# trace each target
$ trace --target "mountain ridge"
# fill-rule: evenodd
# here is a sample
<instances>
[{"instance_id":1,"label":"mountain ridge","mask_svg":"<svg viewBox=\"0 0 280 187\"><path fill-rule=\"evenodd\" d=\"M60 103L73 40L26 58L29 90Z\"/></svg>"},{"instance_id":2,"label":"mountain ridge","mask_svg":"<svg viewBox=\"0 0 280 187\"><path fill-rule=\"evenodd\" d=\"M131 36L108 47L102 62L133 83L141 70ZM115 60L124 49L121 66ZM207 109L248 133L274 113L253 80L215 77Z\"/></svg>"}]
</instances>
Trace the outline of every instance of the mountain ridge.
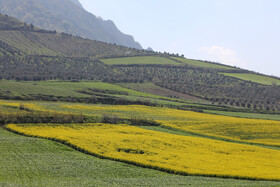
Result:
<instances>
[{"instance_id":1,"label":"mountain ridge","mask_svg":"<svg viewBox=\"0 0 280 187\"><path fill-rule=\"evenodd\" d=\"M121 45L132 48L142 49L141 45L137 42L136 43L132 36L124 34L117 28L113 21L105 21L90 13L85 10L82 6L78 0L59 0L61 1L51 0L46 1L42 0L0 0L0 13L8 15L16 18L20 20L25 22L34 24L34 25L46 30L55 30L59 32L65 32L77 36L94 40L115 44Z\"/></svg>"},{"instance_id":2,"label":"mountain ridge","mask_svg":"<svg viewBox=\"0 0 280 187\"><path fill-rule=\"evenodd\" d=\"M75 4L81 8L83 8L82 4L78 1L80 0L70 0L71 2Z\"/></svg>"}]
</instances>

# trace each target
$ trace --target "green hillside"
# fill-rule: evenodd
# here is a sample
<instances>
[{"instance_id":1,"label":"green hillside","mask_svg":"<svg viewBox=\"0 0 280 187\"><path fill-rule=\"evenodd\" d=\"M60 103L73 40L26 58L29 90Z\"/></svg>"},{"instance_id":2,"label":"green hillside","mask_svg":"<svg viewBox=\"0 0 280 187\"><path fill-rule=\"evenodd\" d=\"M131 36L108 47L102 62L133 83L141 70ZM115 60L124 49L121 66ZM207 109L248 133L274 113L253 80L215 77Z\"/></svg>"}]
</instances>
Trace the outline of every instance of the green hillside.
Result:
<instances>
[{"instance_id":1,"label":"green hillside","mask_svg":"<svg viewBox=\"0 0 280 187\"><path fill-rule=\"evenodd\" d=\"M267 76L261 75L250 73L223 73L224 75L233 77L244 80L249 81L266 85L271 85L275 84L276 85L280 85L280 79L275 78Z\"/></svg>"},{"instance_id":2,"label":"green hillside","mask_svg":"<svg viewBox=\"0 0 280 187\"><path fill-rule=\"evenodd\" d=\"M78 81L98 81L116 84L140 84L139 87L132 86L131 88L140 91L157 94L149 88L145 89L145 86L154 85L158 88L158 93L165 93L158 95L196 102L201 101L217 106L229 106L236 109L246 108L255 112L262 112L267 111L274 112L279 111L280 95L279 97L280 86L271 86L271 82L279 80L268 76L264 77L249 71L219 64L202 61L191 60L176 56L127 48L125 47L84 39L66 34L59 34L55 32L32 27L13 18L1 15L0 22L7 23L8 29L3 26L0 32L0 79L26 81L56 80L77 82Z\"/></svg>"},{"instance_id":3,"label":"green hillside","mask_svg":"<svg viewBox=\"0 0 280 187\"><path fill-rule=\"evenodd\" d=\"M270 84L259 85L261 79L267 83L277 79L266 76L266 80L259 76L249 71L207 62L197 61L177 57L165 54L132 49L120 46L84 39L66 34L61 34L36 28L30 29L28 25L7 16L0 16L0 20L14 26L13 29L4 29L0 30L0 79L23 81L35 81L56 80L77 82L78 81L98 81L116 84L141 84L140 88L132 87L132 89L157 94L149 88L145 89L146 84L141 83L149 83L158 87L158 92L160 96L175 98L195 102L200 101L217 106L229 106L236 109L241 108L246 108L255 112L262 112L267 111L274 112L279 111L280 95L279 97L280 86L270 86ZM234 75L248 75L238 79Z\"/></svg>"},{"instance_id":4,"label":"green hillside","mask_svg":"<svg viewBox=\"0 0 280 187\"><path fill-rule=\"evenodd\" d=\"M192 66L195 66L207 68L224 69L228 70L237 69L229 66L228 66L220 64L208 62L201 61L197 60L187 59L179 57L172 57L173 60L174 58L174 60L182 62Z\"/></svg>"},{"instance_id":5,"label":"green hillside","mask_svg":"<svg viewBox=\"0 0 280 187\"><path fill-rule=\"evenodd\" d=\"M177 62L169 59L168 58L152 56L145 56L143 57L130 57L122 58L104 59L101 61L105 63L105 64L112 65L125 65L140 64L138 65L144 64L142 65L149 64L156 64L167 65L165 64L174 65L179 65L181 64Z\"/></svg>"},{"instance_id":6,"label":"green hillside","mask_svg":"<svg viewBox=\"0 0 280 187\"><path fill-rule=\"evenodd\" d=\"M132 49L130 49L120 46L108 44L101 42L88 40L71 36L66 34L48 33L40 31L34 31L16 30L19 28L12 30L1 30L0 40L16 48L29 55L36 55L59 56L84 57L94 57L105 56L141 54L143 52Z\"/></svg>"}]
</instances>

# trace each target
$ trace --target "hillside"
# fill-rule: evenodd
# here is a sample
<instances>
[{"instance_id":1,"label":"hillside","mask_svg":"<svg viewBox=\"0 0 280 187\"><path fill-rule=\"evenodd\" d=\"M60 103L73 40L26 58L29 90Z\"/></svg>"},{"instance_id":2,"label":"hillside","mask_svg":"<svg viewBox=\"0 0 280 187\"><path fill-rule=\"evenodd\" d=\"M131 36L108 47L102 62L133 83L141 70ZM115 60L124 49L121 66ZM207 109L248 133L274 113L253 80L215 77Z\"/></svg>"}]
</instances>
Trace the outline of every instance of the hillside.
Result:
<instances>
[{"instance_id":1,"label":"hillside","mask_svg":"<svg viewBox=\"0 0 280 187\"><path fill-rule=\"evenodd\" d=\"M279 111L280 94L279 78L266 76L245 70L210 62L186 59L182 57L171 55L132 49L120 46L81 38L66 34L60 34L52 31L48 31L40 29L16 20L10 17L0 15L0 22L4 23L0 29L0 54L1 66L0 70L2 79L13 80L37 81L42 80L85 81L99 81L116 84L120 85L127 88L175 99L187 100L196 103L200 101L215 106L229 106L236 110L246 108L254 112L267 111L274 112Z\"/></svg>"},{"instance_id":2,"label":"hillside","mask_svg":"<svg viewBox=\"0 0 280 187\"><path fill-rule=\"evenodd\" d=\"M32 24L44 29L49 30L55 30L59 32L64 32L78 36L82 37L114 44L115 43L119 45L125 46L133 48L142 49L140 44L134 41L133 37L129 35L123 34L116 26L113 22L109 20L107 21L103 20L92 14L88 12L83 8L78 0L47 0L49 1L41 0L0 0L0 13L9 15L28 23L32 23Z\"/></svg>"}]
</instances>

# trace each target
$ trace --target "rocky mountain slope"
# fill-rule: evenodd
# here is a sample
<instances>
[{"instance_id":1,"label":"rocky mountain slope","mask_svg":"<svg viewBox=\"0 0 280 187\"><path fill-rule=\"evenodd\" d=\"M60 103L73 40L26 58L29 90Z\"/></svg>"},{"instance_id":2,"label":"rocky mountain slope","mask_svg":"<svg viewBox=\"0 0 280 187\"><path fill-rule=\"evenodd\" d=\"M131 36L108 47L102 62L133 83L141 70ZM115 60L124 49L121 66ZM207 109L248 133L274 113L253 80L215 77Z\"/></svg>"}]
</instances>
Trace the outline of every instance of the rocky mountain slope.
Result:
<instances>
[{"instance_id":1,"label":"rocky mountain slope","mask_svg":"<svg viewBox=\"0 0 280 187\"><path fill-rule=\"evenodd\" d=\"M34 24L34 25L47 30L55 30L59 32L64 32L78 36L91 39L105 42L115 44L121 45L133 48L142 49L141 45L135 41L133 37L122 33L111 20L106 21L101 19L94 15L86 11L82 6L78 0L47 0L49 1L41 0L0 0L0 13L8 15L16 18L25 22Z\"/></svg>"}]
</instances>

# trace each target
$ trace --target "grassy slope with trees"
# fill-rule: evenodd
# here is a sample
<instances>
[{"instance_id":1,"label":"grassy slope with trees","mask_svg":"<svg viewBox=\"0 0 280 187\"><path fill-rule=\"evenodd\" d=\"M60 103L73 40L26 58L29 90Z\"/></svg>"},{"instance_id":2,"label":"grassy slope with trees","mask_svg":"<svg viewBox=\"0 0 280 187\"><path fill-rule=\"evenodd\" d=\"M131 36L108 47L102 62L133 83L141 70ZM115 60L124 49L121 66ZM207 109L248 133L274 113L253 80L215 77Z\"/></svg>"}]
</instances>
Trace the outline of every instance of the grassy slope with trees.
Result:
<instances>
[{"instance_id":1,"label":"grassy slope with trees","mask_svg":"<svg viewBox=\"0 0 280 187\"><path fill-rule=\"evenodd\" d=\"M21 81L59 80L78 81L76 80L99 81L113 83L141 83L150 82L158 86L166 89L206 100L211 103L217 105L224 105L239 108L245 108L257 111L267 111L274 112L279 111L280 93L280 87L276 85L270 85L260 84L259 77L255 75L256 80L249 81L236 78L228 75L237 73L245 75L254 73L245 70L213 63L185 59L174 55L151 52L127 48L95 41L91 41L65 34L60 34L50 31L45 31L20 22L6 16L0 15L0 21L9 23L1 27L0 33L0 62L0 78L4 79Z\"/></svg>"}]
</instances>

